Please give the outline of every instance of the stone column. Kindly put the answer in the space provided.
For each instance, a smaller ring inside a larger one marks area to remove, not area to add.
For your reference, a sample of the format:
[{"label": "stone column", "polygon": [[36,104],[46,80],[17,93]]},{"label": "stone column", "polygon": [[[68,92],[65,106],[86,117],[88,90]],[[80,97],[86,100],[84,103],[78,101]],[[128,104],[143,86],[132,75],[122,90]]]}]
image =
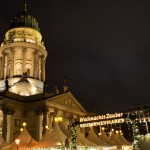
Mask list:
[{"label": "stone column", "polygon": [[13,113],[8,113],[7,116],[7,135],[6,142],[9,143],[13,140]]},{"label": "stone column", "polygon": [[37,79],[39,74],[38,71],[39,73],[38,68],[39,64],[38,59],[38,51],[36,49],[33,54],[34,54],[34,75],[33,73],[35,79],[36,78]]},{"label": "stone column", "polygon": [[14,48],[11,48],[11,63],[10,67],[11,65],[10,70],[10,77],[13,77],[14,75],[14,55],[15,51]]},{"label": "stone column", "polygon": [[7,138],[7,112],[3,111],[3,119],[2,132],[2,136],[5,141]]},{"label": "stone column", "polygon": [[10,143],[11,139],[12,141],[13,135],[12,130],[13,130],[12,115],[14,115],[15,111],[14,109],[9,108],[4,105],[3,107],[2,105],[3,117],[3,124],[2,133],[2,137],[7,141],[5,142]]},{"label": "stone column", "polygon": [[53,123],[55,115],[54,111],[56,111],[52,108],[50,108],[49,111],[49,117],[48,115],[49,119],[48,121],[49,129],[51,129],[53,128]]},{"label": "stone column", "polygon": [[45,126],[47,125],[48,115],[47,116],[48,112],[48,108],[44,108],[43,111],[43,130],[42,134],[43,136],[46,130]]},{"label": "stone column", "polygon": [[3,59],[2,64],[3,62],[2,67],[3,69],[2,74],[2,78],[6,78],[6,72],[5,63],[5,59],[6,53],[3,53]]},{"label": "stone column", "polygon": [[42,137],[42,127],[43,129],[42,124],[43,116],[42,115],[42,111],[37,110],[36,113],[36,119],[37,117],[36,122],[36,132],[37,136],[36,134],[36,140],[39,141]]},{"label": "stone column", "polygon": [[45,81],[45,59],[43,55],[41,58],[41,77],[42,81]]},{"label": "stone column", "polygon": [[27,48],[23,48],[22,50],[23,54],[23,67],[22,65],[23,68],[22,69],[24,74],[26,71],[26,58]]},{"label": "stone column", "polygon": [[8,53],[6,53],[5,56],[5,75],[4,73],[5,77],[6,78],[8,74],[7,75],[8,69]]}]

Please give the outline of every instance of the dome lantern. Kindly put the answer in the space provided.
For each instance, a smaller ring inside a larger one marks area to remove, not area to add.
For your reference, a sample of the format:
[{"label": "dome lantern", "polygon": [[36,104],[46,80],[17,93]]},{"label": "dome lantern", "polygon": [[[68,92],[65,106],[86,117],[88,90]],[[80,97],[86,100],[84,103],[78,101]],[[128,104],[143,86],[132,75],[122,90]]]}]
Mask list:
[{"label": "dome lantern", "polygon": [[10,29],[21,27],[28,27],[36,30],[40,32],[40,28],[39,28],[37,20],[31,15],[28,13],[27,8],[27,4],[25,3],[24,11],[23,11],[12,19],[11,22],[11,24],[9,28]]}]

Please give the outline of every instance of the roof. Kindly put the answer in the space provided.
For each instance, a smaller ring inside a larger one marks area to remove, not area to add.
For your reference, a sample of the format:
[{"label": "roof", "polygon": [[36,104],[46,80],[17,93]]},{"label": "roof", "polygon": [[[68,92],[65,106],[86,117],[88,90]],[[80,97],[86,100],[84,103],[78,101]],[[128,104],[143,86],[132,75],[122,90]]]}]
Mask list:
[{"label": "roof", "polygon": [[110,145],[104,142],[99,138],[98,137],[93,130],[94,129],[91,129],[89,135],[87,137],[88,140],[96,144],[97,145],[106,147],[104,146],[110,146]]},{"label": "roof", "polygon": [[23,27],[27,27],[32,28],[40,32],[40,28],[39,28],[37,20],[31,15],[28,13],[26,6],[26,3],[25,6],[25,10],[21,12],[21,13],[17,15],[11,20],[10,29],[14,28]]},{"label": "roof", "polygon": [[115,142],[115,145],[119,146],[123,146],[125,144],[121,141],[120,141],[116,134],[112,131],[110,137],[111,140],[114,144]]},{"label": "roof", "polygon": [[58,122],[58,124],[61,130],[66,136],[68,139],[71,135],[71,132],[68,130],[66,128],[63,124],[62,122]]},{"label": "roof", "polygon": [[61,146],[65,145],[65,139],[67,138],[63,132],[61,130],[57,122],[54,122],[53,130],[51,131],[49,135],[48,136],[48,132],[46,136],[45,134],[44,140],[43,137],[35,147],[37,148],[41,148],[54,147]]},{"label": "roof", "polygon": [[0,149],[8,145],[4,139],[3,140],[2,136],[0,136]]},{"label": "roof", "polygon": [[98,146],[99,145],[95,144],[87,139],[81,132],[79,128],[77,128],[77,145],[82,146],[92,146],[90,147],[94,146]]},{"label": "roof", "polygon": [[[29,148],[37,144],[37,143],[31,136],[27,130],[25,126],[22,132],[21,132],[18,138],[19,140],[20,138],[19,148]],[[3,148],[3,149],[12,150],[16,150],[16,145],[15,141],[13,142],[9,145]]]},{"label": "roof", "polygon": [[115,145],[106,134],[104,131],[102,131],[100,137],[99,138],[104,142],[109,145],[114,146],[115,146]]}]

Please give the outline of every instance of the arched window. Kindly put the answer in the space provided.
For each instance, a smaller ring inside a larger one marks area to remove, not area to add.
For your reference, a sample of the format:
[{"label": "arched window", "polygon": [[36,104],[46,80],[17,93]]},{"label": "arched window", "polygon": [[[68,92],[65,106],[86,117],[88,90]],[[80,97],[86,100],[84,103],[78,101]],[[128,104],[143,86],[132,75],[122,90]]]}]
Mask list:
[{"label": "arched window", "polygon": [[16,75],[22,75],[22,65],[19,61],[18,64],[17,62],[15,66],[16,68]]}]

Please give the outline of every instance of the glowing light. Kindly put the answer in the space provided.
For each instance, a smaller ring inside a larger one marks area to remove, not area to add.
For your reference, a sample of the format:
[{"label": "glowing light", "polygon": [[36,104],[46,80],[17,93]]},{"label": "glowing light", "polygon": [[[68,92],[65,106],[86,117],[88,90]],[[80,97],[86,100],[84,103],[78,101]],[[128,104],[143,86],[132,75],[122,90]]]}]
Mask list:
[{"label": "glowing light", "polygon": [[111,131],[114,132],[114,129],[112,127]]},{"label": "glowing light", "polygon": [[61,117],[55,117],[54,121],[55,120],[57,122],[62,121],[64,119]]},{"label": "glowing light", "polygon": [[27,124],[25,121],[22,125],[25,127]]},{"label": "glowing light", "polygon": [[21,133],[23,130],[23,128],[20,128]]},{"label": "glowing light", "polygon": [[119,118],[123,116],[123,113],[116,113],[112,114],[100,115],[97,116],[89,117],[84,117],[80,118],[80,122],[83,122],[94,121],[108,119],[112,119]]},{"label": "glowing light", "polygon": [[16,145],[19,145],[20,141],[21,140],[17,138],[15,141]]},{"label": "glowing light", "polygon": [[106,120],[102,121],[90,122],[86,123],[82,122],[84,123],[80,123],[80,127],[88,127],[97,126],[101,126],[111,124],[123,123],[124,121],[124,119],[122,118],[120,119]]},{"label": "glowing light", "polygon": [[98,133],[99,137],[101,134],[102,133]]},{"label": "glowing light", "polygon": [[120,131],[116,130],[116,134],[120,133],[118,132]]},{"label": "glowing light", "polygon": [[102,131],[106,130],[104,129],[106,128],[102,127]]},{"label": "glowing light", "polygon": [[48,125],[47,126],[46,124],[45,129],[48,129]]}]

